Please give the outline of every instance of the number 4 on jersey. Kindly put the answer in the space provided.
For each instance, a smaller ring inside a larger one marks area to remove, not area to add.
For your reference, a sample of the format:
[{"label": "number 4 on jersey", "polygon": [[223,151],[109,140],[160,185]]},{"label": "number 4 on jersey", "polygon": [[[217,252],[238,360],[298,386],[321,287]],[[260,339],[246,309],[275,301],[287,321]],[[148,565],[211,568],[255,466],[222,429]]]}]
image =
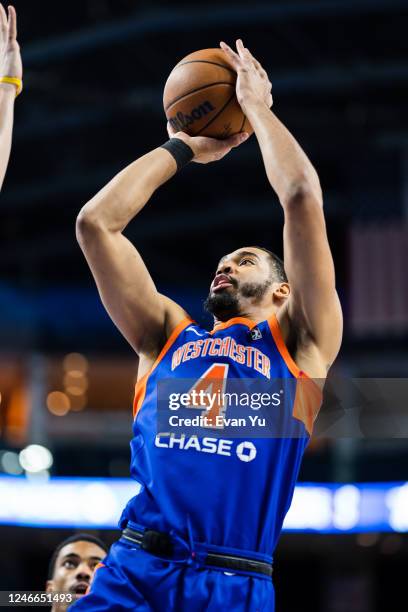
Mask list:
[{"label": "number 4 on jersey", "polygon": [[224,401],[224,395],[229,365],[215,363],[209,367],[203,375],[193,386],[188,392],[190,395],[194,390],[198,395],[201,391],[204,401],[192,402],[190,407],[202,410],[205,409],[207,412],[202,415],[206,417],[206,427],[213,428],[223,428],[222,424],[217,424],[217,416],[224,416],[226,408]]}]

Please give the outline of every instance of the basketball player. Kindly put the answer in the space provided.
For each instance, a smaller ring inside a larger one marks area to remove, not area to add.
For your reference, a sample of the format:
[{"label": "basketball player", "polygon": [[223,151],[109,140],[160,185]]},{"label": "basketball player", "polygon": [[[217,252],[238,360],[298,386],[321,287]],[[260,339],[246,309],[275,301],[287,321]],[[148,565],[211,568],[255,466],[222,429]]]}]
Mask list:
[{"label": "basketball player", "polygon": [[[106,555],[108,549],[106,545],[99,539],[89,534],[81,533],[70,537],[61,542],[54,552],[49,565],[48,577],[46,588],[46,593],[65,594],[70,594],[76,597],[83,596],[89,587],[96,567]],[[54,602],[51,608],[52,612],[65,612],[69,604],[64,601],[59,602]]]},{"label": "basketball player", "polygon": [[[274,590],[271,578],[272,557],[292,496],[301,461],[321,400],[321,389],[328,370],[339,350],[342,332],[342,315],[336,291],[334,268],[326,234],[318,174],[296,141],[272,111],[271,85],[265,71],[239,39],[236,52],[222,42],[221,46],[237,72],[236,92],[239,103],[252,126],[261,149],[268,179],[279,199],[285,215],[284,236],[285,271],[278,257],[263,248],[247,246],[221,257],[205,304],[214,317],[214,329],[210,332],[195,324],[181,306],[158,292],[136,248],[123,236],[123,230],[162,184],[169,180],[189,159],[202,164],[218,160],[246,139],[246,134],[220,141],[178,133],[166,144],[150,152],[123,170],[82,209],[77,222],[77,237],[94,276],[105,307],[119,329],[138,354],[140,361],[134,406],[135,412],[131,473],[141,484],[141,491],[128,504],[121,517],[122,538],[112,546],[105,561],[97,571],[89,594],[71,608],[99,612],[111,610],[242,611],[274,610]],[[255,381],[292,380],[298,388],[304,380],[307,393],[291,394],[282,406],[285,428],[278,438],[232,439],[212,435],[212,429],[204,429],[194,436],[156,432],[158,382],[167,379],[204,381],[204,388],[214,379],[250,379]]]},{"label": "basketball player", "polygon": [[22,63],[19,45],[17,41],[17,20],[15,8],[11,6],[8,7],[8,19],[4,7],[0,3],[0,189],[2,187],[8,164],[11,148],[14,111],[14,103],[16,96],[22,91]]}]

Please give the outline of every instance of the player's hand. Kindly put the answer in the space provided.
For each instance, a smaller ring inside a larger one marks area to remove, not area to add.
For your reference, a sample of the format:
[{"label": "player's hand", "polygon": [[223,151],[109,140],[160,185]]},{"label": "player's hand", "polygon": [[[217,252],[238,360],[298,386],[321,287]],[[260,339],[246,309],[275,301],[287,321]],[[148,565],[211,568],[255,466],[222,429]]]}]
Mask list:
[{"label": "player's hand", "polygon": [[261,65],[253,56],[249,50],[243,44],[242,39],[237,39],[236,44],[237,52],[233,51],[226,43],[222,42],[219,44],[226,54],[237,74],[236,93],[238,101],[245,115],[249,107],[260,103],[266,104],[269,109],[273,105],[272,90],[272,85],[266,72]]},{"label": "player's hand", "polygon": [[223,140],[212,138],[198,136],[192,137],[183,132],[176,132],[168,122],[167,128],[169,136],[178,138],[186,143],[192,150],[194,154],[193,162],[205,164],[222,159],[226,155],[234,148],[243,143],[248,137],[247,133],[240,133]]},{"label": "player's hand", "polygon": [[2,4],[0,4],[0,76],[5,76],[19,78],[21,79],[23,70],[19,44],[17,41],[17,19],[16,12],[13,6],[8,6],[8,17]]}]

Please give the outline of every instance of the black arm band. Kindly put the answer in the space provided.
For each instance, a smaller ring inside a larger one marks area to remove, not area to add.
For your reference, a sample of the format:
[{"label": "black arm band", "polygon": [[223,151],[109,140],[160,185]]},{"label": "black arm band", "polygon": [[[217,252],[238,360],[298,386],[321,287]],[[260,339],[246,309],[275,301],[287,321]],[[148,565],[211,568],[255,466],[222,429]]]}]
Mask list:
[{"label": "black arm band", "polygon": [[192,150],[185,142],[178,138],[172,138],[165,143],[160,147],[165,149],[172,155],[175,160],[177,164],[177,170],[181,169],[193,159],[194,155]]}]

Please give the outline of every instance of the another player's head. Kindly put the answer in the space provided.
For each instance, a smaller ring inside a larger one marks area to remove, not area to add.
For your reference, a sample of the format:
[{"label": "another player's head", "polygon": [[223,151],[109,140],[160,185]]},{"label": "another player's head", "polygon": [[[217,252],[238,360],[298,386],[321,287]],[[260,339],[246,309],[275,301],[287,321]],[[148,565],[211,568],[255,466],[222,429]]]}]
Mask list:
[{"label": "another player's head", "polygon": [[225,256],[220,260],[215,277],[210,286],[210,292],[205,302],[205,308],[219,320],[224,321],[237,316],[246,316],[255,308],[270,309],[272,305],[279,307],[288,297],[290,291],[283,263],[280,258],[270,251],[262,247],[243,247]]},{"label": "another player's head", "polygon": [[[96,567],[106,555],[108,549],[105,543],[93,536],[88,534],[81,533],[70,537],[60,543],[54,552],[50,561],[46,591],[49,593],[69,593],[77,597],[85,594],[91,582]],[[61,602],[54,602],[52,608],[52,612],[62,612],[66,610],[69,604]]]}]

